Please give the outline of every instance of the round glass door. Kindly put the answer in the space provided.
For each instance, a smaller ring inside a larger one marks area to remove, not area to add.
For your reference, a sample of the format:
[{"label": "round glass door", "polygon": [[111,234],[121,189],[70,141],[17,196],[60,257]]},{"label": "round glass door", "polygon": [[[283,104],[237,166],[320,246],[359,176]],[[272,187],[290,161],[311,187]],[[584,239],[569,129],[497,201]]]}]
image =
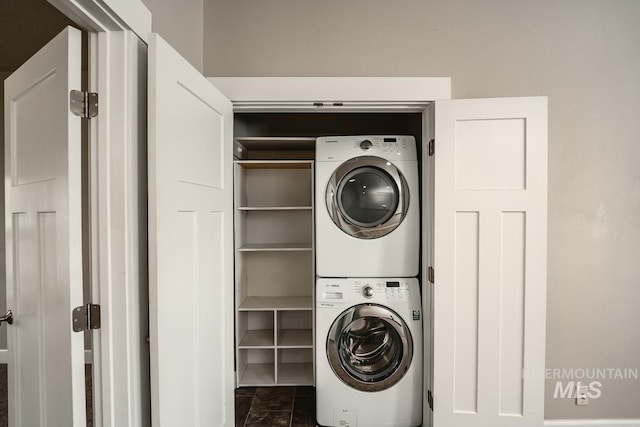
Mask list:
[{"label": "round glass door", "polygon": [[334,223],[344,232],[358,238],[369,239],[381,237],[388,234],[398,227],[404,218],[409,207],[409,195],[408,186],[404,177],[392,163],[384,159],[373,156],[362,156],[346,161],[338,167],[329,180],[325,195],[328,212]]},{"label": "round glass door", "polygon": [[388,308],[374,304],[364,304],[347,309],[334,322],[330,330],[327,341],[327,355],[332,369],[345,384],[362,391],[378,391],[386,389],[397,383],[405,374],[411,362],[413,350],[410,332],[399,316]]},{"label": "round glass door", "polygon": [[352,224],[362,227],[369,228],[376,227],[387,222],[394,214],[398,206],[399,198],[397,185],[391,176],[383,170],[375,167],[361,167],[351,170],[341,181],[338,188],[338,206],[345,219]]}]

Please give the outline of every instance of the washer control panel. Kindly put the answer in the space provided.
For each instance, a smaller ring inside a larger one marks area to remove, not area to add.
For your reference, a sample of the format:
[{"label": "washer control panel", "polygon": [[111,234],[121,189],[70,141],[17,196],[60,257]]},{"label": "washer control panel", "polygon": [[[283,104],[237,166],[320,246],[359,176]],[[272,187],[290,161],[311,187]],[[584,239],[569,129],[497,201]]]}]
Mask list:
[{"label": "washer control panel", "polygon": [[394,303],[409,304],[419,309],[420,303],[420,291],[417,279],[411,278],[318,278],[316,289],[316,308],[334,308],[347,307],[355,304],[364,303],[390,304]]}]

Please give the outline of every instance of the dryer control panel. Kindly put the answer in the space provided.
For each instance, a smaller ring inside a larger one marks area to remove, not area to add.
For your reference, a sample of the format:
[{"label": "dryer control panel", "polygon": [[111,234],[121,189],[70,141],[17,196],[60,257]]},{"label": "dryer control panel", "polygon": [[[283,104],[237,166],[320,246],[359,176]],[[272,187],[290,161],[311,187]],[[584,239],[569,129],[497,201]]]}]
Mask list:
[{"label": "dryer control panel", "polygon": [[399,135],[365,135],[361,136],[353,136],[321,137],[316,140],[316,161],[343,161],[361,156],[375,156],[380,157],[394,161],[417,161],[416,142],[414,136]]}]

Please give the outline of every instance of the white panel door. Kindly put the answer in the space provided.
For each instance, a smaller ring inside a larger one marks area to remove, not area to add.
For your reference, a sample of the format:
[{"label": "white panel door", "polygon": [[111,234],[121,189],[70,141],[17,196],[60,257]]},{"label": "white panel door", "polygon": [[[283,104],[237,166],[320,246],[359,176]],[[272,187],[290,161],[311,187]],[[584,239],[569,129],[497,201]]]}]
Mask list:
[{"label": "white panel door", "polygon": [[437,427],[490,426],[494,427],[543,426],[545,340],[547,181],[547,101],[544,97],[439,101],[435,103],[435,154],[432,159],[434,192],[433,223],[433,266],[435,270],[435,283],[431,288],[433,316],[433,368],[432,389],[434,401],[433,425]]},{"label": "white panel door", "polygon": [[82,277],[81,199],[81,119],[71,114],[69,108],[69,91],[81,87],[81,32],[68,27],[31,58],[5,81],[5,152],[7,304],[14,314],[14,323],[8,327],[9,373],[9,426],[85,426],[84,334],[72,332],[72,309],[83,304]]},{"label": "white panel door", "polygon": [[154,426],[231,426],[234,422],[233,293],[232,130],[232,104],[224,96],[161,38],[153,33],[149,46],[149,124],[149,237],[152,421]]}]

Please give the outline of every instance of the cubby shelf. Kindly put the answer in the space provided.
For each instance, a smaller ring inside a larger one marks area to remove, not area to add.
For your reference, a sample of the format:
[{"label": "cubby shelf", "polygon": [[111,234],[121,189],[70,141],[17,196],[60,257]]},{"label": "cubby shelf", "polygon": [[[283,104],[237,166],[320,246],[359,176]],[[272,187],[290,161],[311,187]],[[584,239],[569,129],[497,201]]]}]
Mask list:
[{"label": "cubby shelf", "polygon": [[252,386],[275,385],[275,365],[272,363],[248,363],[244,370],[240,375],[239,385],[244,386]]},{"label": "cubby shelf", "polygon": [[278,348],[312,348],[313,344],[312,329],[292,329],[290,330],[280,330],[278,334]]},{"label": "cubby shelf", "polygon": [[274,348],[274,330],[265,329],[263,330],[248,330],[241,339],[238,348],[244,349],[253,348]]},{"label": "cubby shelf", "polygon": [[[297,310],[295,311],[272,311],[277,321],[275,329],[265,329],[247,330],[242,337],[238,346],[240,364],[241,369],[237,385],[244,386],[271,385],[313,385],[313,336],[311,310]],[[308,329],[288,329],[279,324],[288,324],[288,328],[300,326],[298,324],[308,325]],[[262,311],[263,321],[268,319],[268,311]],[[253,312],[244,312],[248,315]]]},{"label": "cubby shelf", "polygon": [[256,363],[252,364],[247,364],[240,378],[238,386],[289,386],[310,385],[314,385],[313,374],[313,363],[284,363],[278,365],[278,378],[276,383],[275,378],[275,365],[272,363]]},{"label": "cubby shelf", "polygon": [[282,386],[305,385],[313,385],[313,367],[312,363],[282,363],[278,365],[278,373],[277,384]]}]

